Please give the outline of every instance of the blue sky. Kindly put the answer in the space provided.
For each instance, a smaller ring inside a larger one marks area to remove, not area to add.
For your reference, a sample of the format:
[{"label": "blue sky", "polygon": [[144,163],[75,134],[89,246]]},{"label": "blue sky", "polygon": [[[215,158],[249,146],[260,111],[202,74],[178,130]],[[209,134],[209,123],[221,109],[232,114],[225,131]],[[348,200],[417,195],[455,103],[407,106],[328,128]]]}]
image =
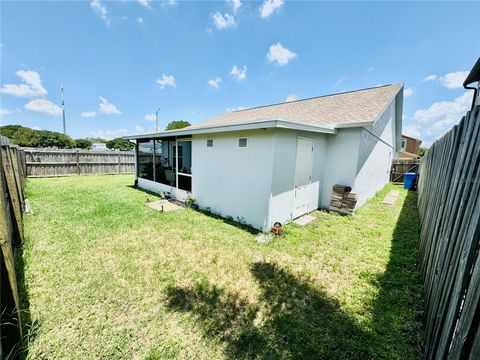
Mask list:
[{"label": "blue sky", "polygon": [[427,144],[451,128],[469,107],[472,95],[459,86],[480,54],[480,2],[309,2],[273,0],[259,2],[233,1],[202,2],[198,1],[95,1],[1,2],[0,67],[1,124],[15,124],[62,132],[60,105],[60,84],[64,83],[68,133],[74,138],[95,136],[112,137],[154,130],[153,113],[160,107],[160,128],[172,120],[185,120],[194,123],[229,110],[327,94],[397,82],[405,82],[404,132],[423,139]]}]

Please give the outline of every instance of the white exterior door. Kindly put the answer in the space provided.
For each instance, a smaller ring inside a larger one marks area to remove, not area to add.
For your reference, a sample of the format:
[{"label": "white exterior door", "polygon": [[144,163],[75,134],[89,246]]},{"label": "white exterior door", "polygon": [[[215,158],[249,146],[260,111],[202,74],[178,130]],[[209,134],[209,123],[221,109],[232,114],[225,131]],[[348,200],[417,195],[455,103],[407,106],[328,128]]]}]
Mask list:
[{"label": "white exterior door", "polygon": [[298,137],[297,142],[297,149],[296,160],[295,179],[294,198],[293,217],[294,219],[304,214],[308,213],[310,208],[309,204],[311,192],[312,173],[313,159],[313,140]]}]

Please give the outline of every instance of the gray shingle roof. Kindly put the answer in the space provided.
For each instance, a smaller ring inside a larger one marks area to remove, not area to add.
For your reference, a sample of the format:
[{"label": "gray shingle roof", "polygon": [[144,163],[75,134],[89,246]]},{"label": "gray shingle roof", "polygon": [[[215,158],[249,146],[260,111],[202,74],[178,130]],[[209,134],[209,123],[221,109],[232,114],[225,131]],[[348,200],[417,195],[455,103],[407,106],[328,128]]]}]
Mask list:
[{"label": "gray shingle roof", "polygon": [[317,126],[332,126],[345,125],[362,122],[373,122],[378,118],[386,107],[403,87],[403,84],[392,84],[382,86],[300,100],[258,107],[230,112],[204,121],[184,129],[192,129],[239,124],[246,124],[269,120],[281,120],[304,125]]}]

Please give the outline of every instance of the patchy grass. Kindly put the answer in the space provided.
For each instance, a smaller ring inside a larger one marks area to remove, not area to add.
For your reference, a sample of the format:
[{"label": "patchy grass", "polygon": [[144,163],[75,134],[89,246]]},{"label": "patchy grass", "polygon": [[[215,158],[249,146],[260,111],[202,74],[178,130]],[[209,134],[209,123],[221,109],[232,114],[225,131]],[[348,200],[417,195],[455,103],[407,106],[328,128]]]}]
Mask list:
[{"label": "patchy grass", "polygon": [[[146,202],[155,200],[155,196],[132,188],[133,176],[94,176],[48,179],[28,179],[27,194],[35,214],[26,218],[26,243],[15,259],[23,269],[19,275],[25,307],[30,310],[25,315],[29,358],[190,359],[256,358],[260,359],[357,358],[413,359],[421,357],[421,286],[416,263],[419,229],[414,193],[389,185],[374,199],[352,216],[344,217],[319,211],[312,213],[318,219],[306,227],[288,225],[284,234],[264,246],[256,242],[254,234],[219,219],[191,210],[163,214],[147,207]],[[396,205],[389,207],[378,203],[391,188],[401,189],[401,195]]]}]

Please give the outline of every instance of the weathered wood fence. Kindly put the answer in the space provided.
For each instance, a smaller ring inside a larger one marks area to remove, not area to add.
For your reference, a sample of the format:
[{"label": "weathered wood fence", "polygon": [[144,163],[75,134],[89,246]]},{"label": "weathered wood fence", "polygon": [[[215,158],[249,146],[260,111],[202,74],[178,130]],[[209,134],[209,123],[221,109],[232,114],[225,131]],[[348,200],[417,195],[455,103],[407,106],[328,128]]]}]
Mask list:
[{"label": "weathered wood fence", "polygon": [[408,159],[406,160],[392,160],[392,166],[390,174],[390,181],[394,183],[403,183],[404,179],[404,172],[413,172],[418,173],[420,160],[418,159]]},{"label": "weathered wood fence", "polygon": [[434,143],[421,161],[420,172],[418,205],[421,221],[421,233],[420,256],[425,288],[426,333],[425,338],[426,354],[428,359],[480,359],[480,260],[478,256],[480,231],[480,107],[478,106],[463,118],[461,122],[440,139]]},{"label": "weathered wood fence", "polygon": [[135,156],[133,151],[100,151],[78,150],[35,149],[25,148],[27,171],[27,176],[32,177],[48,177],[78,175],[109,174],[120,174],[133,173],[135,168]]},{"label": "weathered wood fence", "polygon": [[20,310],[20,303],[14,263],[13,246],[22,244],[24,239],[23,214],[25,207],[25,165],[23,152],[18,146],[8,145],[3,139],[0,148],[0,244],[1,248],[0,255],[1,278],[0,285],[0,302],[1,306],[0,321],[0,358],[14,357],[22,341],[22,332]]}]

